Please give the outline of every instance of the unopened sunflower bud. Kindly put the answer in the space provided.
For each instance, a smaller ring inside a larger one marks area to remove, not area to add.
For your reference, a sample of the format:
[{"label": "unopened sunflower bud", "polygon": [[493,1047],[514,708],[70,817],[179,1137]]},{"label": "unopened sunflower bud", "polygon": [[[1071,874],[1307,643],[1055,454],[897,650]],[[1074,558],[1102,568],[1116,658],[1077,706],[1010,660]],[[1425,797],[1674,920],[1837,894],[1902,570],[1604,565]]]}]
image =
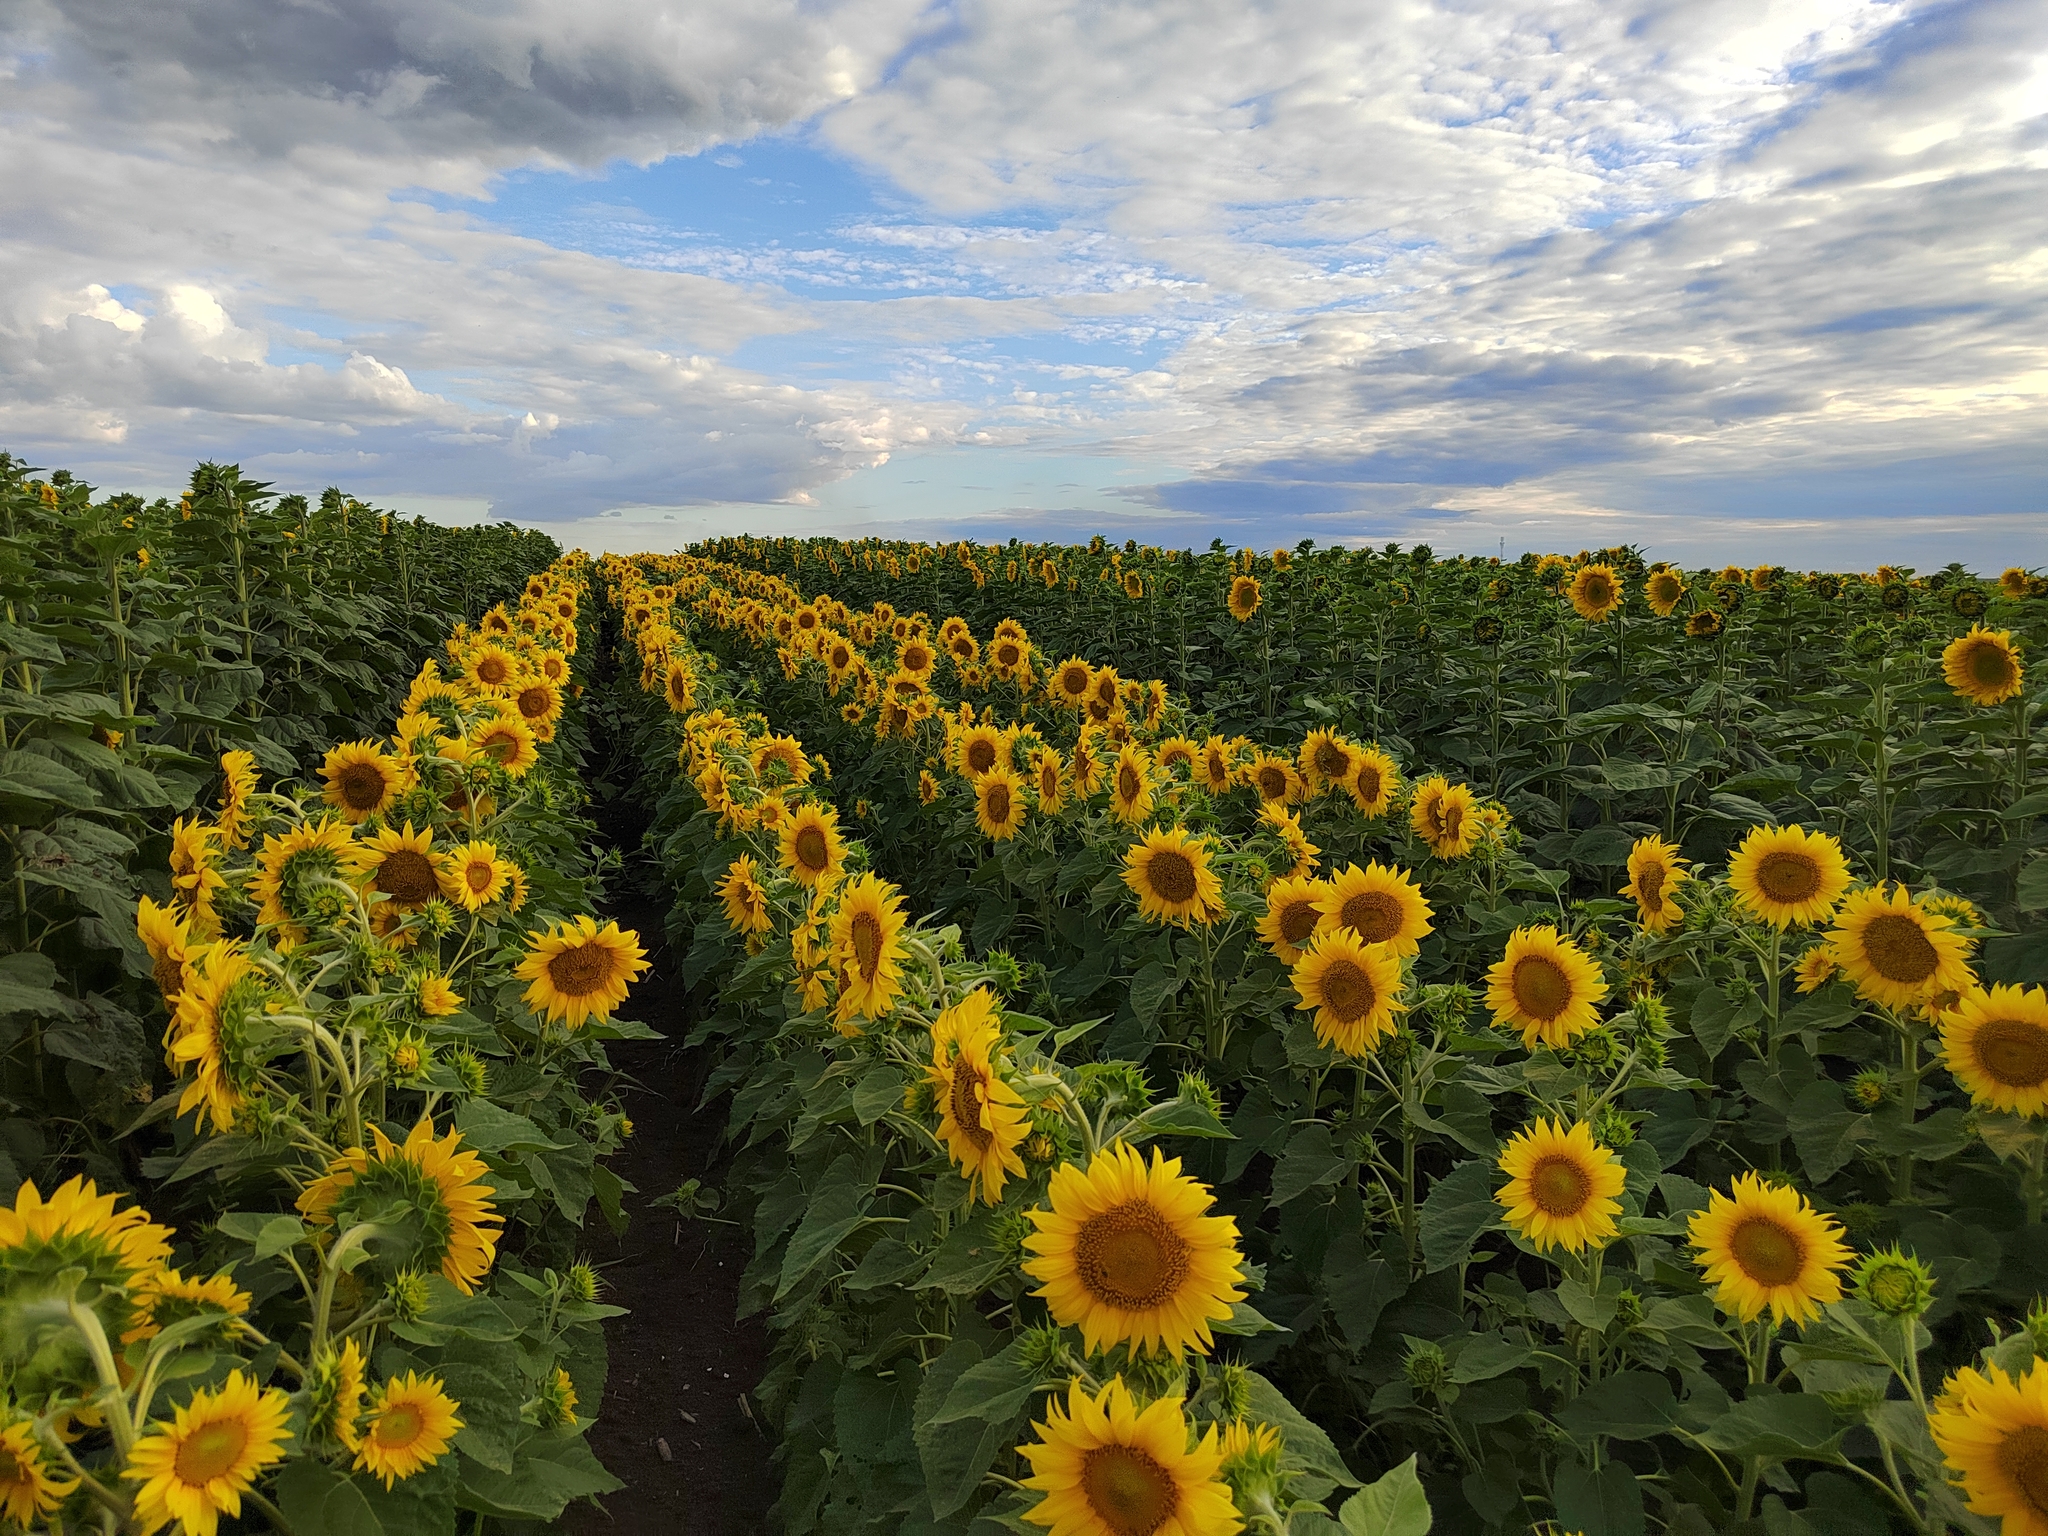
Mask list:
[{"label": "unopened sunflower bud", "polygon": [[566,1281],[569,1292],[577,1301],[588,1303],[595,1302],[601,1289],[600,1277],[594,1267],[586,1261],[579,1260],[570,1266],[566,1276]]},{"label": "unopened sunflower bud", "polygon": [[1182,1101],[1198,1105],[1212,1115],[1221,1118],[1222,1104],[1218,1092],[1201,1072],[1182,1073],[1179,1082],[1179,1096]]},{"label": "unopened sunflower bud", "polygon": [[426,1312],[430,1303],[430,1294],[425,1276],[415,1270],[406,1270],[394,1277],[386,1294],[399,1321],[409,1323],[418,1321]]},{"label": "unopened sunflower bud", "polygon": [[1028,1374],[1039,1380],[1050,1379],[1059,1369],[1064,1346],[1064,1332],[1056,1326],[1045,1324],[1029,1329],[1020,1340],[1018,1346],[1020,1363]]},{"label": "unopened sunflower bud", "polygon": [[1413,1344],[1403,1362],[1403,1372],[1411,1388],[1417,1395],[1441,1396],[1450,1385],[1448,1358],[1438,1344],[1426,1341]]},{"label": "unopened sunflower bud", "polygon": [[1625,1288],[1617,1295],[1615,1313],[1611,1326],[1619,1331],[1626,1332],[1639,1326],[1643,1322],[1644,1308],[1641,1295],[1631,1288]]},{"label": "unopened sunflower bud", "polygon": [[488,1070],[485,1062],[470,1047],[460,1047],[450,1053],[447,1061],[468,1096],[477,1097],[486,1093],[488,1085]]},{"label": "unopened sunflower bud", "polygon": [[1858,1297],[1880,1312],[1898,1319],[1918,1318],[1928,1310],[1933,1300],[1933,1275],[1917,1257],[1906,1253],[1895,1244],[1891,1248],[1866,1255],[1855,1272],[1853,1284]]},{"label": "unopened sunflower bud", "polygon": [[1881,1107],[1891,1097],[1891,1085],[1889,1075],[1883,1068],[1867,1068],[1857,1073],[1849,1087],[1849,1098],[1856,1108],[1867,1111]]},{"label": "unopened sunflower bud", "polygon": [[1603,1146],[1617,1151],[1632,1144],[1637,1136],[1636,1126],[1626,1112],[1611,1104],[1601,1108],[1594,1119],[1593,1136]]}]

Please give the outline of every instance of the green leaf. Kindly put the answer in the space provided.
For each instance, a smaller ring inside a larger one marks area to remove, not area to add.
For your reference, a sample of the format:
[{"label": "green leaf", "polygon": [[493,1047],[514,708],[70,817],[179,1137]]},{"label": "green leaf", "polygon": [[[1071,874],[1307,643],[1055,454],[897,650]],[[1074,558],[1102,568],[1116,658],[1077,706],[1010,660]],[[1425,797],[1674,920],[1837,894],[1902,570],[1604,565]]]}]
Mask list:
[{"label": "green leaf", "polygon": [[1129,1122],[1121,1133],[1123,1139],[1133,1145],[1160,1135],[1180,1135],[1210,1138],[1233,1139],[1233,1134],[1206,1106],[1194,1101],[1177,1097],[1149,1107]]},{"label": "green leaf", "polygon": [[1176,969],[1161,961],[1155,960],[1149,962],[1132,977],[1129,990],[1129,999],[1133,1014],[1142,1025],[1150,1028],[1167,1001],[1179,991],[1182,982]]},{"label": "green leaf", "polygon": [[1450,1381],[1463,1385],[1492,1379],[1527,1364],[1534,1352],[1528,1343],[1489,1333],[1471,1336],[1458,1351],[1450,1372]]},{"label": "green leaf", "polygon": [[1569,856],[1571,862],[1603,868],[1619,867],[1626,864],[1634,840],[1624,829],[1614,826],[1594,826],[1580,833],[1573,843]]},{"label": "green leaf", "polygon": [[351,1479],[320,1461],[299,1458],[288,1463],[278,1476],[272,1493],[296,1536],[383,1536],[384,1528],[372,1510],[362,1490]]},{"label": "green leaf", "polygon": [[885,1064],[878,1064],[863,1075],[853,1091],[852,1102],[859,1123],[864,1127],[873,1125],[902,1103],[905,1084],[904,1076],[898,1068]]},{"label": "green leaf", "polygon": [[2035,860],[2024,869],[2019,877],[2017,906],[2023,911],[2035,911],[2048,909],[2048,856]]},{"label": "green leaf", "polygon": [[1265,1422],[1281,1430],[1285,1447],[1285,1462],[1343,1487],[1360,1487],[1326,1433],[1299,1412],[1278,1388],[1258,1372],[1247,1372],[1247,1419],[1250,1423]]},{"label": "green leaf", "polygon": [[25,1013],[43,1016],[61,1016],[68,1011],[68,1000],[52,989],[58,973],[50,958],[37,951],[19,951],[0,956],[0,1013]]},{"label": "green leaf", "polygon": [[1339,1510],[1339,1524],[1347,1536],[1427,1536],[1433,1525],[1433,1513],[1416,1471],[1417,1456],[1412,1456],[1348,1499]]},{"label": "green leaf", "polygon": [[1737,1404],[1703,1431],[1698,1439],[1709,1448],[1738,1456],[1761,1456],[1779,1460],[1800,1456],[1832,1457],[1844,1427],[1826,1402],[1819,1397],[1801,1394],[1756,1397]]},{"label": "green leaf", "polygon": [[935,1426],[970,1420],[1009,1423],[1024,1409],[1041,1384],[1041,1377],[1024,1362],[1029,1336],[1015,1339],[998,1354],[974,1364],[959,1376],[941,1406],[927,1421]]},{"label": "green leaf", "polygon": [[775,1299],[780,1301],[824,1258],[861,1225],[875,1193],[873,1182],[865,1175],[860,1160],[850,1153],[841,1155],[825,1173],[785,1251]]},{"label": "green leaf", "polygon": [[1334,1183],[1347,1175],[1353,1163],[1334,1148],[1329,1126],[1316,1124],[1304,1127],[1295,1134],[1279,1158],[1272,1180],[1271,1204],[1277,1207],[1285,1204],[1313,1188]]},{"label": "green leaf", "polygon": [[1646,1525],[1642,1490],[1634,1472],[1620,1461],[1608,1460],[1597,1474],[1576,1461],[1564,1464],[1558,1471],[1553,1492],[1558,1525],[1584,1536],[1644,1536]]},{"label": "green leaf", "polygon": [[990,1213],[983,1211],[951,1231],[935,1254],[919,1288],[935,1288],[953,1296],[978,1294],[1011,1263],[1012,1252],[996,1235]]},{"label": "green leaf", "polygon": [[955,1513],[972,1498],[984,1475],[1009,1439],[1008,1426],[983,1422],[976,1431],[935,1426],[929,1418],[947,1398],[960,1377],[980,1360],[981,1348],[970,1339],[955,1339],[943,1354],[927,1366],[913,1412],[913,1434],[925,1478],[926,1494],[934,1518],[943,1519]]},{"label": "green leaf", "polygon": [[1469,1259],[1478,1237],[1497,1226],[1501,1211],[1494,1194],[1498,1171],[1483,1161],[1467,1161],[1433,1185],[1420,1211],[1420,1238],[1426,1269],[1432,1273]]},{"label": "green leaf", "polygon": [[1557,1413],[1558,1423],[1582,1441],[1600,1435],[1623,1440],[1646,1440],[1668,1431],[1676,1421],[1677,1405],[1671,1386],[1663,1375],[1644,1371],[1624,1371],[1598,1381]]}]

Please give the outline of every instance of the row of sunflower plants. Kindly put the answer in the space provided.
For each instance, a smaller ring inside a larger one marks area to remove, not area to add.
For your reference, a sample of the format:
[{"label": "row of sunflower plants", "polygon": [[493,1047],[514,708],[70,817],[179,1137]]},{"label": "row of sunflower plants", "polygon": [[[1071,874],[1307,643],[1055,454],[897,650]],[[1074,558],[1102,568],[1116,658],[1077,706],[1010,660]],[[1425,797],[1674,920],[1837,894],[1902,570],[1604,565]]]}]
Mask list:
[{"label": "row of sunflower plants", "polygon": [[0,1190],[44,1169],[85,1167],[103,1182],[124,1176],[116,1135],[154,1085],[149,959],[134,930],[135,901],[172,854],[173,826],[205,790],[223,751],[243,751],[266,773],[289,777],[312,769],[329,744],[377,729],[403,689],[389,657],[416,657],[438,646],[452,623],[476,618],[560,553],[549,538],[506,526],[452,530],[374,512],[333,490],[314,503],[244,479],[233,465],[200,464],[180,499],[103,496],[61,470],[44,475],[0,452],[0,966]]},{"label": "row of sunflower plants", "polygon": [[600,877],[581,818],[575,694],[589,563],[572,555],[531,574],[516,597],[447,632],[446,657],[420,666],[387,729],[330,746],[313,772],[270,776],[254,747],[228,747],[198,809],[172,826],[169,858],[129,913],[153,988],[170,1084],[125,1119],[110,1174],[22,1184],[0,1219],[0,1511],[15,1528],[213,1535],[227,1519],[306,1536],[445,1531],[553,1521],[571,1501],[617,1488],[584,1440],[605,1371],[599,1280],[576,1247],[592,1203],[617,1222],[623,1186],[599,1161],[631,1130],[610,1094],[606,1041],[648,1033],[614,1016],[645,961],[634,937],[589,915]]},{"label": "row of sunflower plants", "polygon": [[[1881,876],[1935,879],[2003,919],[2048,909],[2048,859],[2037,857],[2041,805],[2027,797],[2043,724],[2020,682],[2023,647],[2048,640],[2048,579],[2016,568],[1983,582],[1957,566],[1923,575],[1887,566],[1866,575],[1757,568],[1685,571],[1625,549],[1503,560],[1435,559],[1427,549],[1184,553],[1131,547],[919,546],[786,540],[724,540],[706,552],[787,581],[796,593],[830,591],[857,612],[882,606],[962,617],[970,643],[939,658],[977,705],[1005,697],[1003,670],[972,642],[1004,618],[1027,625],[1046,659],[1077,655],[1164,680],[1218,731],[1284,741],[1324,725],[1444,764],[1509,804],[1550,863],[1584,879],[1622,866],[1631,821],[1714,858],[1763,815],[1827,826]],[[1993,970],[2020,942],[2001,937],[1986,952]],[[1954,686],[1978,707],[1962,712],[1941,705]],[[1047,562],[1064,575],[1049,586],[1028,577]]]},{"label": "row of sunflower plants", "polygon": [[1431,1518],[1411,1461],[1363,1485],[1328,1437],[1262,1373],[1218,1348],[1274,1329],[1254,1304],[1263,1276],[1212,1189],[1166,1150],[1225,1136],[1217,1096],[1199,1069],[1154,1075],[1086,1040],[1099,1019],[1059,1028],[1029,1006],[1019,965],[1000,951],[970,957],[958,926],[915,918],[819,790],[831,767],[725,690],[725,672],[677,631],[673,591],[610,559],[603,573],[624,623],[623,641],[646,782],[661,787],[651,838],[674,885],[684,979],[716,998],[695,1039],[720,1053],[707,1093],[731,1092],[732,1206],[745,1211],[756,1256],[742,1279],[742,1310],[768,1316],[772,1366],[755,1393],[781,1440],[780,1527],[791,1532],[1138,1531],[1223,1536],[1252,1524],[1272,1533],[1420,1536]]},{"label": "row of sunflower plants", "polygon": [[[1289,745],[1223,739],[1166,690],[1039,653],[1014,619],[979,640],[963,622],[847,605],[762,573],[689,556],[647,561],[622,596],[649,686],[685,712],[708,669],[740,704],[762,703],[837,764],[829,781],[794,768],[790,738],[740,723],[727,755],[690,754],[695,803],[740,834],[774,832],[779,864],[796,868],[791,796],[829,797],[887,872],[961,910],[972,952],[1015,973],[1028,1010],[1052,1033],[1167,1078],[1195,1063],[1217,1084],[1230,1137],[1189,1146],[1184,1166],[1213,1187],[1265,1283],[1259,1309],[1281,1327],[1231,1341],[1356,1460],[1390,1466],[1412,1453],[1440,1517],[1462,1528],[1646,1529],[1975,1529],[2040,1508],[2028,1458],[2048,1371],[2038,1367],[2048,1015],[2036,944],[1935,880],[1886,878],[1871,846],[1770,813],[1699,855],[1653,826],[1618,824],[1624,866],[1604,890],[1474,785],[1406,769],[1395,753],[1324,727]],[[961,631],[1012,674],[1006,711],[948,703],[935,654],[963,655]],[[1943,688],[1914,699],[1934,731],[1991,713],[1961,635]],[[825,989],[836,962],[796,945],[791,963]],[[691,963],[709,966],[728,939],[697,922]],[[2006,684],[2031,708],[2016,652],[1998,650]],[[2025,777],[1993,792],[2024,808]]]}]

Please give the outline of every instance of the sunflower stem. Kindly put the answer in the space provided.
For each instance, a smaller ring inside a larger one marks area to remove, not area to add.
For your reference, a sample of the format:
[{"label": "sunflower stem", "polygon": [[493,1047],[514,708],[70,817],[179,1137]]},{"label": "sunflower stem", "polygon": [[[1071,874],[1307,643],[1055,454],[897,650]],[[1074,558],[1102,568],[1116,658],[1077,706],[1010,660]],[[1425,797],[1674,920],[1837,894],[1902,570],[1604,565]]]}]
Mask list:
[{"label": "sunflower stem", "polygon": [[327,1253],[312,1322],[311,1340],[307,1354],[308,1360],[317,1360],[327,1340],[335,1288],[346,1257],[384,1230],[377,1224],[366,1222],[350,1227]]},{"label": "sunflower stem", "polygon": [[67,1316],[83,1338],[102,1384],[101,1398],[109,1429],[115,1441],[117,1453],[124,1461],[136,1438],[136,1431],[109,1342],[97,1313],[78,1302],[74,1293],[66,1297]]}]

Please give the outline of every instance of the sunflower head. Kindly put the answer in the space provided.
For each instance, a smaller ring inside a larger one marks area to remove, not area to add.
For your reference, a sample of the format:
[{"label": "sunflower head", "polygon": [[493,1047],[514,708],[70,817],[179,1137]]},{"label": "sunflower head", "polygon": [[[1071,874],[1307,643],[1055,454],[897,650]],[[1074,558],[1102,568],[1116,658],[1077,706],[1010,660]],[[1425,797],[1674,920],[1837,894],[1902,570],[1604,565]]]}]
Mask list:
[{"label": "sunflower head", "polygon": [[620,930],[613,920],[600,926],[585,913],[545,931],[528,934],[528,951],[513,975],[530,983],[523,996],[528,1006],[550,1023],[559,1022],[572,1031],[581,1028],[589,1018],[608,1019],[626,997],[629,987],[650,966],[634,932]]},{"label": "sunflower head", "polygon": [[336,746],[327,753],[320,772],[325,782],[322,798],[349,823],[359,823],[383,813],[405,789],[405,768],[373,741],[363,740]]},{"label": "sunflower head", "polygon": [[838,826],[838,813],[833,807],[806,798],[783,825],[778,837],[780,861],[792,879],[810,889],[836,881],[845,861],[845,845]]},{"label": "sunflower head", "polygon": [[1319,918],[1320,930],[1347,929],[1366,945],[1387,945],[1395,955],[1405,957],[1418,953],[1421,940],[1432,931],[1432,907],[1408,871],[1383,866],[1375,861],[1362,870],[1355,863],[1330,878]]},{"label": "sunflower head", "polygon": [[1210,925],[1222,910],[1222,886],[1211,864],[1211,849],[1207,840],[1177,827],[1151,829],[1125,852],[1123,881],[1138,896],[1141,915],[1150,921],[1181,926]]},{"label": "sunflower head", "polygon": [[64,1476],[60,1466],[48,1458],[35,1432],[33,1420],[16,1408],[0,1409],[0,1518],[23,1530],[34,1529],[48,1516],[54,1514],[79,1486],[79,1479]]},{"label": "sunflower head", "polygon": [[1631,850],[1627,863],[1629,880],[1621,893],[1636,899],[1639,921],[1646,930],[1655,933],[1667,932],[1684,916],[1683,910],[1672,897],[1673,889],[1688,876],[1679,848],[1652,834],[1637,840]]},{"label": "sunflower head", "polygon": [[1357,768],[1358,749],[1338,732],[1327,728],[1317,728],[1305,738],[1299,752],[1300,771],[1310,794],[1322,794],[1347,785]]},{"label": "sunflower head", "polygon": [[135,1514],[143,1529],[156,1530],[177,1520],[187,1532],[214,1532],[220,1514],[240,1514],[242,1497],[265,1469],[281,1460],[290,1435],[290,1402],[282,1389],[261,1389],[258,1382],[236,1369],[218,1389],[195,1391],[170,1422],[157,1421],[136,1441],[121,1477],[141,1484],[135,1495]]},{"label": "sunflower head", "polygon": [[840,998],[836,1013],[837,1022],[845,1023],[856,1017],[874,1019],[887,1015],[902,987],[901,965],[908,952],[901,937],[906,921],[898,888],[868,871],[849,882],[829,923],[832,965],[840,981]]},{"label": "sunflower head", "polygon": [[2019,649],[2009,631],[1993,631],[1974,623],[1970,631],[1947,644],[1942,656],[1944,678],[1956,695],[1979,707],[1991,707],[2017,696],[2023,689],[2024,671]]},{"label": "sunflower head", "polygon": [[1797,824],[1779,827],[1756,826],[1746,836],[1729,863],[1728,880],[1739,905],[1753,918],[1777,927],[1809,927],[1828,918],[1851,882],[1847,861],[1839,842],[1830,833],[1809,833]]},{"label": "sunflower head", "polygon": [[975,782],[976,822],[983,835],[998,841],[1005,841],[1015,837],[1025,818],[1024,780],[1006,767],[999,767],[984,774]]},{"label": "sunflower head", "polygon": [[1826,938],[1834,958],[1865,1000],[1895,1009],[1908,1009],[1942,993],[1960,994],[1975,982],[1967,962],[1967,945],[1948,916],[1929,910],[1912,900],[1903,887],[1892,887],[1889,896],[1881,885],[1851,894],[1843,903]]},{"label": "sunflower head", "polygon": [[1386,814],[1400,788],[1399,772],[1391,757],[1375,746],[1358,750],[1352,774],[1344,783],[1344,788],[1361,814],[1368,819],[1375,819]]},{"label": "sunflower head", "polygon": [[10,1208],[0,1208],[0,1304],[21,1320],[0,1336],[0,1363],[14,1395],[26,1398],[68,1382],[94,1380],[94,1371],[78,1332],[60,1323],[38,1327],[13,1309],[70,1295],[95,1313],[109,1338],[118,1338],[130,1322],[131,1297],[169,1255],[172,1229],[152,1223],[147,1212],[112,1194],[101,1195],[93,1181],[74,1176],[44,1200],[33,1180],[22,1183]]},{"label": "sunflower head", "polygon": [[1152,782],[1152,763],[1146,751],[1134,741],[1124,741],[1110,770],[1111,810],[1118,820],[1127,824],[1142,822],[1151,814],[1155,800]]},{"label": "sunflower head", "polygon": [[366,1408],[354,1466],[370,1473],[390,1488],[396,1480],[406,1479],[439,1459],[464,1423],[458,1415],[459,1404],[447,1394],[440,1379],[408,1371],[403,1378],[392,1377]]},{"label": "sunflower head", "polygon": [[2000,984],[1987,989],[1972,985],[1955,1008],[1944,1013],[1939,1024],[1945,1064],[1978,1106],[2034,1118],[2048,1116],[2048,990]]},{"label": "sunflower head", "polygon": [[1030,1111],[1004,1075],[1004,1053],[995,999],[987,989],[978,987],[933,1022],[933,1061],[925,1072],[940,1119],[940,1139],[976,1197],[992,1206],[1000,1204],[1006,1179],[1026,1173],[1019,1149],[1031,1133]]},{"label": "sunflower head", "polygon": [[1950,1469],[1958,1478],[1969,1509],[1978,1515],[2000,1519],[2005,1536],[2033,1536],[2048,1524],[2048,1363],[2036,1358],[2017,1377],[1992,1364],[1981,1371],[1966,1366],[1950,1378],[1935,1401],[1927,1429]]},{"label": "sunflower head", "polygon": [[1574,610],[1583,618],[1592,622],[1603,622],[1622,606],[1623,598],[1622,582],[1613,567],[1605,564],[1590,564],[1582,567],[1573,576],[1569,590],[1569,599]]},{"label": "sunflower head", "polygon": [[1363,1057],[1396,1031],[1396,1014],[1409,1006],[1401,998],[1402,978],[1399,960],[1386,945],[1366,945],[1348,928],[1335,928],[1318,934],[1294,965],[1291,979],[1299,998],[1296,1009],[1313,1012],[1312,1024],[1318,1039],[1348,1056]]},{"label": "sunflower head", "polygon": [[[486,1167],[480,1155],[464,1148],[459,1130],[436,1139],[431,1119],[423,1116],[402,1143],[395,1143],[372,1125],[373,1147],[351,1149],[332,1160],[325,1175],[309,1184],[297,1201],[297,1209],[311,1223],[344,1231],[362,1221],[377,1221],[382,1231],[372,1262],[389,1274],[413,1268],[435,1269],[467,1295],[493,1265],[503,1219],[496,1213]],[[403,1220],[392,1220],[394,1210],[404,1211]]]},{"label": "sunflower head", "polygon": [[1322,905],[1331,890],[1326,882],[1309,877],[1289,877],[1274,880],[1266,892],[1266,911],[1259,922],[1259,935],[1274,955],[1290,966],[1300,959],[1319,928],[1323,917]]},{"label": "sunflower head", "polygon": [[1934,1300],[1934,1278],[1930,1270],[1914,1255],[1904,1252],[1895,1244],[1890,1249],[1865,1255],[1856,1268],[1853,1278],[1854,1294],[1878,1312],[1899,1319],[1918,1318],[1928,1310]]},{"label": "sunflower head", "polygon": [[1797,1190],[1767,1183],[1755,1173],[1739,1174],[1728,1193],[1714,1192],[1708,1209],[1690,1218],[1690,1237],[1707,1283],[1716,1287],[1717,1304],[1746,1323],[1768,1309],[1776,1321],[1808,1322],[1841,1296],[1840,1272],[1854,1256],[1842,1241],[1839,1223],[1815,1210]]},{"label": "sunflower head", "polygon": [[1120,1375],[1092,1394],[1077,1381],[1069,1387],[1066,1405],[1052,1400],[1035,1443],[1018,1447],[1034,1473],[1021,1484],[1042,1497],[1022,1518],[1068,1536],[1142,1536],[1169,1531],[1175,1536],[1231,1536],[1243,1527],[1221,1473],[1223,1456],[1213,1424],[1193,1443],[1180,1396],[1163,1396],[1141,1409]]},{"label": "sunflower head", "polygon": [[1497,1024],[1519,1029],[1528,1049],[1540,1043],[1559,1049],[1598,1024],[1598,1008],[1609,989],[1600,964],[1551,925],[1517,928],[1509,939],[1502,959],[1489,969],[1487,1002]]},{"label": "sunflower head", "polygon": [[1567,1128],[1563,1123],[1540,1119],[1510,1140],[1499,1159],[1498,1166],[1510,1181],[1495,1193],[1509,1227],[1541,1250],[1563,1246],[1569,1253],[1602,1246],[1615,1236],[1626,1169],[1612,1151],[1596,1142],[1591,1125],[1581,1121]]},{"label": "sunflower head", "polygon": [[1232,617],[1241,624],[1250,620],[1262,605],[1262,588],[1258,579],[1247,574],[1242,574],[1233,578],[1227,596],[1226,605]]}]

